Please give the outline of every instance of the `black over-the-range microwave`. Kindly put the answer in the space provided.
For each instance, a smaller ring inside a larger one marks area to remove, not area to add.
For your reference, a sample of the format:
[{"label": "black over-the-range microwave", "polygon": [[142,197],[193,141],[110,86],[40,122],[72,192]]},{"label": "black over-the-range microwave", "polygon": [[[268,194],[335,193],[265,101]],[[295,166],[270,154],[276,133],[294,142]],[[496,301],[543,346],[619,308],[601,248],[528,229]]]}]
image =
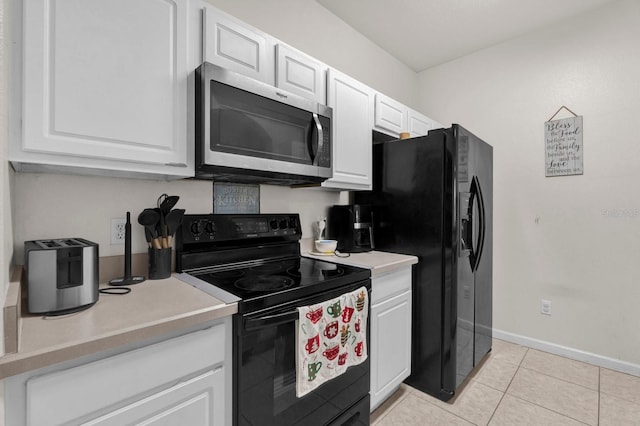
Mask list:
[{"label": "black over-the-range microwave", "polygon": [[332,109],[309,99],[287,92],[265,83],[206,62],[197,68],[195,76],[195,101],[196,178],[210,179],[240,183],[267,183],[288,185],[318,183],[332,177]]}]

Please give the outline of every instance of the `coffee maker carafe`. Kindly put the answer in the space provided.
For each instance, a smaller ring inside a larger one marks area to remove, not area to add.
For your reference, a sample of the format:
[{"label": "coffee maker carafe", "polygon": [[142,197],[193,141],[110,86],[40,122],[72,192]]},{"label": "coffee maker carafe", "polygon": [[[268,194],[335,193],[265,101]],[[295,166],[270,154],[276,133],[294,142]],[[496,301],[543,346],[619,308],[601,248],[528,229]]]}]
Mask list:
[{"label": "coffee maker carafe", "polygon": [[338,241],[337,250],[344,252],[365,252],[375,249],[374,234],[373,226],[374,214],[372,207],[369,205],[356,204],[352,205],[335,205],[330,208],[329,213],[327,231],[330,238]]}]

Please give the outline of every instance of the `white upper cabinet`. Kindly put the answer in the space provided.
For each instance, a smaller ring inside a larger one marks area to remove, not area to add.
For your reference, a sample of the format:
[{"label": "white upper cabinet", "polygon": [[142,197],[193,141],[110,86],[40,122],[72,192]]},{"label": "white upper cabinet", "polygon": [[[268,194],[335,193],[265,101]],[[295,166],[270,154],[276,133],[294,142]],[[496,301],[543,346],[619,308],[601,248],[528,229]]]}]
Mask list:
[{"label": "white upper cabinet", "polygon": [[429,130],[439,127],[435,122],[428,117],[380,93],[376,93],[374,129],[392,136],[398,137],[401,132],[408,132],[411,137],[425,136]]},{"label": "white upper cabinet", "polygon": [[276,86],[285,90],[316,101],[322,104],[326,104],[326,72],[327,66],[292,48],[283,44],[276,44]]},{"label": "white upper cabinet", "polygon": [[374,124],[376,129],[396,136],[401,132],[407,131],[407,112],[408,108],[404,105],[380,93],[376,93],[375,98],[375,117]]},{"label": "white upper cabinet", "polygon": [[209,62],[264,82],[274,85],[275,81],[274,52],[274,41],[267,35],[254,29],[233,17],[201,2],[204,61]]},{"label": "white upper cabinet", "polygon": [[352,190],[370,190],[372,186],[372,133],[374,101],[374,90],[348,76],[330,68],[328,72],[328,82],[327,105],[333,108],[332,136],[333,140],[333,178],[321,183],[324,188]]},{"label": "white upper cabinet", "polygon": [[9,157],[19,171],[23,164],[43,164],[83,169],[159,174],[176,177],[193,176],[193,159],[188,150],[192,145],[187,133],[187,117],[188,35],[187,2],[182,0],[68,0],[62,1],[24,1],[23,15],[23,50],[22,74],[14,80],[23,84],[23,97],[15,93],[22,103],[22,126],[11,144]]},{"label": "white upper cabinet", "polygon": [[411,137],[423,136],[427,134],[429,130],[433,129],[433,121],[427,117],[409,108],[408,113],[408,125],[407,130],[410,134]]}]

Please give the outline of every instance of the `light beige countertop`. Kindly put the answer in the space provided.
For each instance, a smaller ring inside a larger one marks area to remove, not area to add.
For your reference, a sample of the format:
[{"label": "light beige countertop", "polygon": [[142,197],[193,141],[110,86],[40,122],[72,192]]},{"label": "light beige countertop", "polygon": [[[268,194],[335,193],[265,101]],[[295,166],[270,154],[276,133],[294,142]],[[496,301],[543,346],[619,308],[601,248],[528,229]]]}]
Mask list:
[{"label": "light beige countertop", "polygon": [[[23,310],[18,326],[19,339],[17,352],[0,357],[0,379],[57,363],[146,339],[157,337],[206,322],[231,315],[237,312],[237,303],[227,304],[171,276],[162,280],[147,280],[140,284],[130,286],[132,291],[125,295],[100,294],[98,302],[88,309],[72,314],[54,317],[28,314]],[[13,280],[19,279],[21,274],[16,273]]]},{"label": "light beige countertop", "polygon": [[321,255],[313,253],[313,239],[301,239],[301,253],[303,256],[326,261],[370,269],[372,278],[378,276],[385,274],[404,267],[408,267],[419,262],[416,256],[385,252],[378,251],[374,251],[359,253],[350,253],[348,257],[332,255]]}]

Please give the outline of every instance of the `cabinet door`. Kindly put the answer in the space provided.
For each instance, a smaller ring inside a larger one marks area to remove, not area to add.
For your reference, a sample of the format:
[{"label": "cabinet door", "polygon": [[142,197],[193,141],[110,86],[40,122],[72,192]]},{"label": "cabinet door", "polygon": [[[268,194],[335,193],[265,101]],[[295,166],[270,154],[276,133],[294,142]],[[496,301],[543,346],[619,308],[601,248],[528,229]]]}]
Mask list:
[{"label": "cabinet door", "polygon": [[[117,419],[134,417],[143,418],[151,412],[181,410],[188,416],[202,409],[206,410],[195,414],[200,417],[213,417],[223,419],[225,415],[224,402],[220,395],[209,395],[209,390],[215,388],[215,392],[224,393],[225,368],[226,334],[230,332],[230,324],[217,326],[90,363],[30,378],[26,382],[26,423],[32,426],[74,423],[97,418],[107,422],[113,415]],[[193,401],[181,407],[178,401],[185,401],[185,394],[191,394],[200,401]],[[171,423],[167,424],[203,424],[199,423]],[[200,376],[199,380],[191,379],[195,376]],[[105,424],[126,424],[110,422]]]},{"label": "cabinet door", "polygon": [[396,101],[384,95],[377,93],[375,96],[375,125],[376,129],[381,130],[396,136],[401,132],[407,131],[407,107]]},{"label": "cabinet door", "polygon": [[204,60],[228,69],[267,83],[274,86],[275,65],[274,61],[273,42],[271,38],[236,19],[212,7],[206,6],[202,9],[203,17],[203,42]]},{"label": "cabinet door", "polygon": [[184,169],[168,173],[189,175],[187,148],[191,148],[187,134],[187,3],[183,1],[161,0],[69,0],[62,2],[45,0],[24,2],[23,135],[22,144],[10,159],[29,162],[28,153],[54,155],[46,159],[34,156],[38,162],[84,167],[90,166],[90,160],[116,160],[116,164],[134,163],[176,166]]},{"label": "cabinet door", "polygon": [[276,47],[276,86],[283,89],[301,96],[312,99],[321,104],[326,104],[326,66],[319,62],[294,49],[279,43]]},{"label": "cabinet door", "polygon": [[372,306],[371,311],[371,407],[372,411],[384,401],[402,382],[410,374],[411,366],[411,292],[408,291]]},{"label": "cabinet door", "polygon": [[369,190],[372,186],[372,124],[374,100],[374,92],[368,87],[354,79],[333,69],[328,69],[328,86],[327,103],[333,110],[332,134],[333,138],[333,178],[323,182],[322,186],[328,188],[342,189]]},{"label": "cabinet door", "polygon": [[411,137],[414,137],[427,135],[428,131],[432,129],[432,120],[425,116],[413,110],[409,110],[408,117],[408,130],[410,133]]},{"label": "cabinet door", "polygon": [[126,424],[157,425],[203,425],[224,426],[225,422],[224,413],[224,381],[221,366],[218,370],[208,371],[190,380],[178,384],[164,391],[152,395],[146,398],[83,424],[83,425],[118,426]]}]

